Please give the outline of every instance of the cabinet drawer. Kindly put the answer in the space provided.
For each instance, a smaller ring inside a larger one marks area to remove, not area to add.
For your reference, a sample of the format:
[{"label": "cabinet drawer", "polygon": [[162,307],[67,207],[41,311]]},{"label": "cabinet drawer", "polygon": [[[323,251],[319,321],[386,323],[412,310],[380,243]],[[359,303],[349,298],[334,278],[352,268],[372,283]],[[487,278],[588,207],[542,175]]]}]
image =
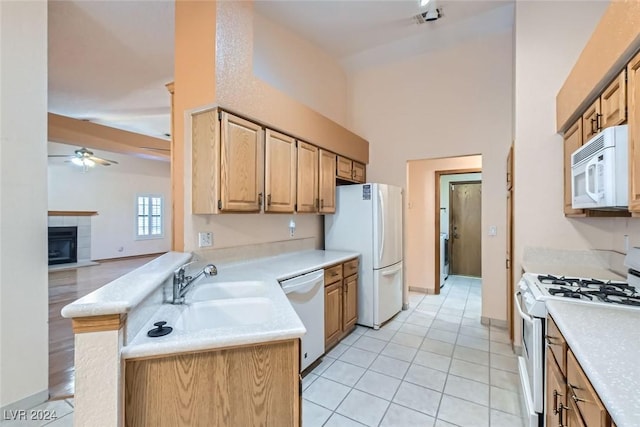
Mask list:
[{"label": "cabinet drawer", "polygon": [[342,264],[338,264],[338,265],[325,269],[324,274],[324,278],[325,286],[336,282],[343,279],[342,270]]},{"label": "cabinet drawer", "polygon": [[569,349],[567,359],[567,375],[568,399],[577,410],[577,417],[582,419],[585,425],[589,427],[607,427],[609,424],[609,416],[606,410],[572,352]]},{"label": "cabinet drawer", "polygon": [[547,316],[547,330],[546,339],[547,347],[551,352],[561,370],[562,373],[565,377],[567,374],[567,361],[566,357],[567,353],[567,345],[565,340],[551,316]]},{"label": "cabinet drawer", "polygon": [[346,277],[345,278],[357,273],[358,271],[359,262],[357,258],[352,260],[348,261],[343,264],[343,277]]}]

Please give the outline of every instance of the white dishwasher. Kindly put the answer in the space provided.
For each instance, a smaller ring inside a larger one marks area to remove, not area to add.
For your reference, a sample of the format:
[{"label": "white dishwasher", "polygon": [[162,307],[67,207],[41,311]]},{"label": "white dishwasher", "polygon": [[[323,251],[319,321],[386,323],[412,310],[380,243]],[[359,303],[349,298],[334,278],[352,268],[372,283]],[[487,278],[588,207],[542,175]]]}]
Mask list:
[{"label": "white dishwasher", "polygon": [[325,340],[324,331],[324,270],[318,270],[280,282],[282,288],[307,331],[305,335],[301,338],[301,352],[300,356],[301,366],[300,371],[304,370],[324,353],[324,344]]}]

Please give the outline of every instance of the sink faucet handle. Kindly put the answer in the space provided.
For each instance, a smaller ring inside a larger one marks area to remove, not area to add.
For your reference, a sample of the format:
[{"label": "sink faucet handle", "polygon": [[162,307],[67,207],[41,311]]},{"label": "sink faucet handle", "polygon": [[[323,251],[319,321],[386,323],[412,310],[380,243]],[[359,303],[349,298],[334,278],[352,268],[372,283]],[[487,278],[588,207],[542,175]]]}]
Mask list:
[{"label": "sink faucet handle", "polygon": [[203,269],[203,272],[205,276],[213,276],[217,275],[217,268],[215,265],[211,264],[207,264]]}]

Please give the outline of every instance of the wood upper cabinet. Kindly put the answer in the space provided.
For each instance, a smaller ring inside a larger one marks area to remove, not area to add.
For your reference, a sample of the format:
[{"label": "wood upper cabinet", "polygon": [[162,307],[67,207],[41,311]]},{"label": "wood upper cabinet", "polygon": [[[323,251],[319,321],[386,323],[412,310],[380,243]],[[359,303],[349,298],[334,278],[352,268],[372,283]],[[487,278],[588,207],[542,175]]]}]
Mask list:
[{"label": "wood upper cabinet", "polygon": [[298,140],[297,147],[297,212],[313,213],[318,211],[319,206],[318,189],[318,148],[310,144]]},{"label": "wood upper cabinet", "polygon": [[336,184],[335,180],[336,172],[336,155],[328,151],[319,148],[319,212],[322,213],[335,213],[335,194]]},{"label": "wood upper cabinet", "polygon": [[295,209],[296,199],[296,144],[294,139],[274,131],[267,129],[265,135],[265,212],[293,213]]},{"label": "wood upper cabinet", "polygon": [[350,180],[353,178],[352,171],[352,160],[341,156],[337,156],[336,165],[336,177]]},{"label": "wood upper cabinet", "polygon": [[546,376],[547,380],[546,385],[546,405],[545,412],[546,426],[551,427],[562,426],[566,426],[567,406],[567,387],[565,378],[558,368],[554,359],[550,352],[547,352],[546,361]]},{"label": "wood upper cabinet", "polygon": [[578,119],[575,124],[566,131],[564,137],[564,212],[565,216],[584,216],[586,212],[582,209],[572,209],[572,185],[571,156],[573,152],[582,146],[583,140],[583,123],[582,119]]},{"label": "wood upper cabinet", "polygon": [[582,139],[585,143],[593,136],[598,133],[602,129],[601,108],[601,102],[599,97],[583,114],[582,119],[582,131],[583,135]]},{"label": "wood upper cabinet", "polygon": [[605,89],[600,98],[602,118],[601,119],[601,129],[622,124],[627,120],[627,111],[626,70],[623,70],[613,82]]},{"label": "wood upper cabinet", "polygon": [[354,161],[353,160],[352,166],[353,176],[353,180],[358,183],[364,183],[366,179],[366,168],[364,164]]},{"label": "wood upper cabinet", "polygon": [[325,286],[325,348],[329,348],[338,341],[342,332],[343,316],[343,293],[342,280],[333,283]]},{"label": "wood upper cabinet", "polygon": [[260,212],[263,195],[263,130],[259,125],[222,111],[221,119],[221,211]]},{"label": "wood upper cabinet", "polygon": [[338,155],[336,161],[336,176],[337,178],[353,182],[361,183],[365,182],[365,165],[361,163],[352,160]]},{"label": "wood upper cabinet", "polygon": [[628,120],[629,130],[628,150],[629,166],[629,211],[636,214],[640,213],[640,53],[632,59],[627,68],[628,84],[628,102],[629,116]]}]

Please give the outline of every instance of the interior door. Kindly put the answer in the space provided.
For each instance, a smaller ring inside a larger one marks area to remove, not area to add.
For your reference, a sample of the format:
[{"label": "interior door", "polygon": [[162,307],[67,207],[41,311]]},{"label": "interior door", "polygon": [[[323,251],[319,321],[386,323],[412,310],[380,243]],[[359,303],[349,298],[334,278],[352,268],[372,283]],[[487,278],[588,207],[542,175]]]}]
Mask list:
[{"label": "interior door", "polygon": [[481,276],[481,181],[472,182],[455,182],[450,184],[450,248],[451,252],[450,265],[450,274],[479,277]]}]

